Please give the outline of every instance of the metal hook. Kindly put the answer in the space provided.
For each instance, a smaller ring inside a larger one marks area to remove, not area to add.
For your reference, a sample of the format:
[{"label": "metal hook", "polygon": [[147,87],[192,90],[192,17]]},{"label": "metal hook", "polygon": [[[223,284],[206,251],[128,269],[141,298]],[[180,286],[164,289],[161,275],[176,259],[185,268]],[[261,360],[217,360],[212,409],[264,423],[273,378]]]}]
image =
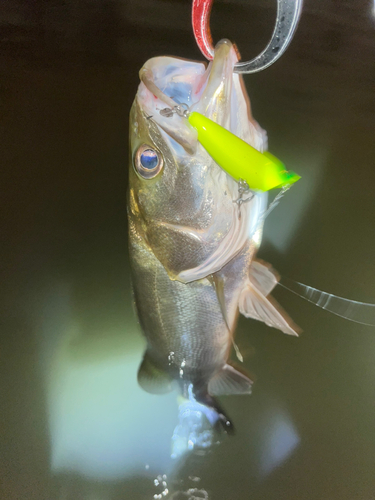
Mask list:
[{"label": "metal hook", "polygon": [[[238,73],[243,73],[247,74],[261,71],[274,63],[285,51],[289,45],[293,37],[298,24],[302,9],[303,0],[277,0],[277,18],[273,34],[269,43],[262,53],[255,58],[249,61],[236,63],[234,71]],[[213,0],[193,0],[192,17],[193,30],[198,46],[203,54],[207,59],[212,60],[214,53],[214,49],[209,25],[209,21]]]}]

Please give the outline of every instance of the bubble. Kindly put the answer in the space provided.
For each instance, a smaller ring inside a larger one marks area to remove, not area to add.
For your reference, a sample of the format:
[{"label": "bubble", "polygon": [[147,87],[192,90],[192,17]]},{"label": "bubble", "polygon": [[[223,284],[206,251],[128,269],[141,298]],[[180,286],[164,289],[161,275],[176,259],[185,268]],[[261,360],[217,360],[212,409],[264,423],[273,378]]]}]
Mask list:
[{"label": "bubble", "polygon": [[202,479],[200,477],[196,476],[188,476],[189,480],[190,480],[194,482],[198,482]]},{"label": "bubble", "polygon": [[171,364],[174,362],[175,353],[172,350],[168,355],[168,363]]},{"label": "bubble", "polygon": [[162,491],[159,493],[155,493],[153,497],[154,499],[155,500],[159,500],[168,495],[169,491],[167,485],[167,476],[166,474],[160,475],[162,474],[158,475],[156,479],[154,479],[154,483],[155,487],[159,487],[161,489],[162,487]]}]

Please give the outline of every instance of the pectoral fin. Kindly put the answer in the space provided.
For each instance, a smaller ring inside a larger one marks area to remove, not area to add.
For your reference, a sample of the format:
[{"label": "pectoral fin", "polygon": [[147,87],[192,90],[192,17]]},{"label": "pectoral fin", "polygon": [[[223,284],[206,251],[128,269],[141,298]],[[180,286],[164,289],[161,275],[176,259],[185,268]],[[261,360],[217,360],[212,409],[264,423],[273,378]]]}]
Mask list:
[{"label": "pectoral fin", "polygon": [[278,329],[287,334],[297,336],[300,330],[272,297],[267,297],[258,289],[250,283],[242,290],[239,299],[239,309],[242,314],[247,317],[262,321],[267,325]]},{"label": "pectoral fin", "polygon": [[208,389],[209,394],[213,396],[232,395],[250,394],[252,387],[252,380],[248,377],[227,363],[209,382]]},{"label": "pectoral fin", "polygon": [[152,359],[148,351],[146,351],[138,372],[138,382],[141,387],[147,392],[154,394],[162,394],[170,392],[173,390],[172,383],[172,379],[165,371],[158,367]]}]

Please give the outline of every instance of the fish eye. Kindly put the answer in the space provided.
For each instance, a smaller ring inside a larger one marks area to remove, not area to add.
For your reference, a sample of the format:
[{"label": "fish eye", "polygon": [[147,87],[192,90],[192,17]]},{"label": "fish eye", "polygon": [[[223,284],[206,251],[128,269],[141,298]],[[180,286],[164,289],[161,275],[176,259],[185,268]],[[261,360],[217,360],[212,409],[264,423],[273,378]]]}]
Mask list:
[{"label": "fish eye", "polygon": [[142,144],[138,149],[135,155],[134,160],[134,165],[135,169],[140,176],[146,179],[150,179],[155,177],[163,168],[163,158],[160,152],[146,144]]}]

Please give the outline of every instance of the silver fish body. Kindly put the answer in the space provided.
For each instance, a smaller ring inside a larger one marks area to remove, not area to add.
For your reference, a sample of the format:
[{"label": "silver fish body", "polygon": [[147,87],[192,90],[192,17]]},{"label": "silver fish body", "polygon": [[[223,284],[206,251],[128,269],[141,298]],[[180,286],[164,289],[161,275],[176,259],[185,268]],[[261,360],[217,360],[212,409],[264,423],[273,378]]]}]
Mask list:
[{"label": "silver fish body", "polygon": [[140,74],[142,80],[130,114],[130,131],[131,165],[129,171],[129,235],[133,290],[138,317],[147,341],[147,351],[139,372],[139,383],[149,392],[164,392],[170,389],[172,380],[177,380],[186,395],[193,387],[194,394],[201,396],[251,392],[251,380],[228,363],[238,312],[262,321],[287,333],[296,334],[289,322],[267,297],[277,281],[275,274],[266,266],[254,259],[262,234],[262,215],[265,211],[267,199],[265,193],[253,192],[246,203],[238,204],[238,184],[217,165],[197,141],[196,132],[182,115],[164,116],[159,112],[171,102],[184,103],[220,124],[259,150],[266,149],[266,134],[251,117],[248,98],[240,76],[232,71],[237,58],[232,44],[225,40],[217,44],[214,61],[206,69],[203,64],[171,58],[154,58],[146,63]]}]

